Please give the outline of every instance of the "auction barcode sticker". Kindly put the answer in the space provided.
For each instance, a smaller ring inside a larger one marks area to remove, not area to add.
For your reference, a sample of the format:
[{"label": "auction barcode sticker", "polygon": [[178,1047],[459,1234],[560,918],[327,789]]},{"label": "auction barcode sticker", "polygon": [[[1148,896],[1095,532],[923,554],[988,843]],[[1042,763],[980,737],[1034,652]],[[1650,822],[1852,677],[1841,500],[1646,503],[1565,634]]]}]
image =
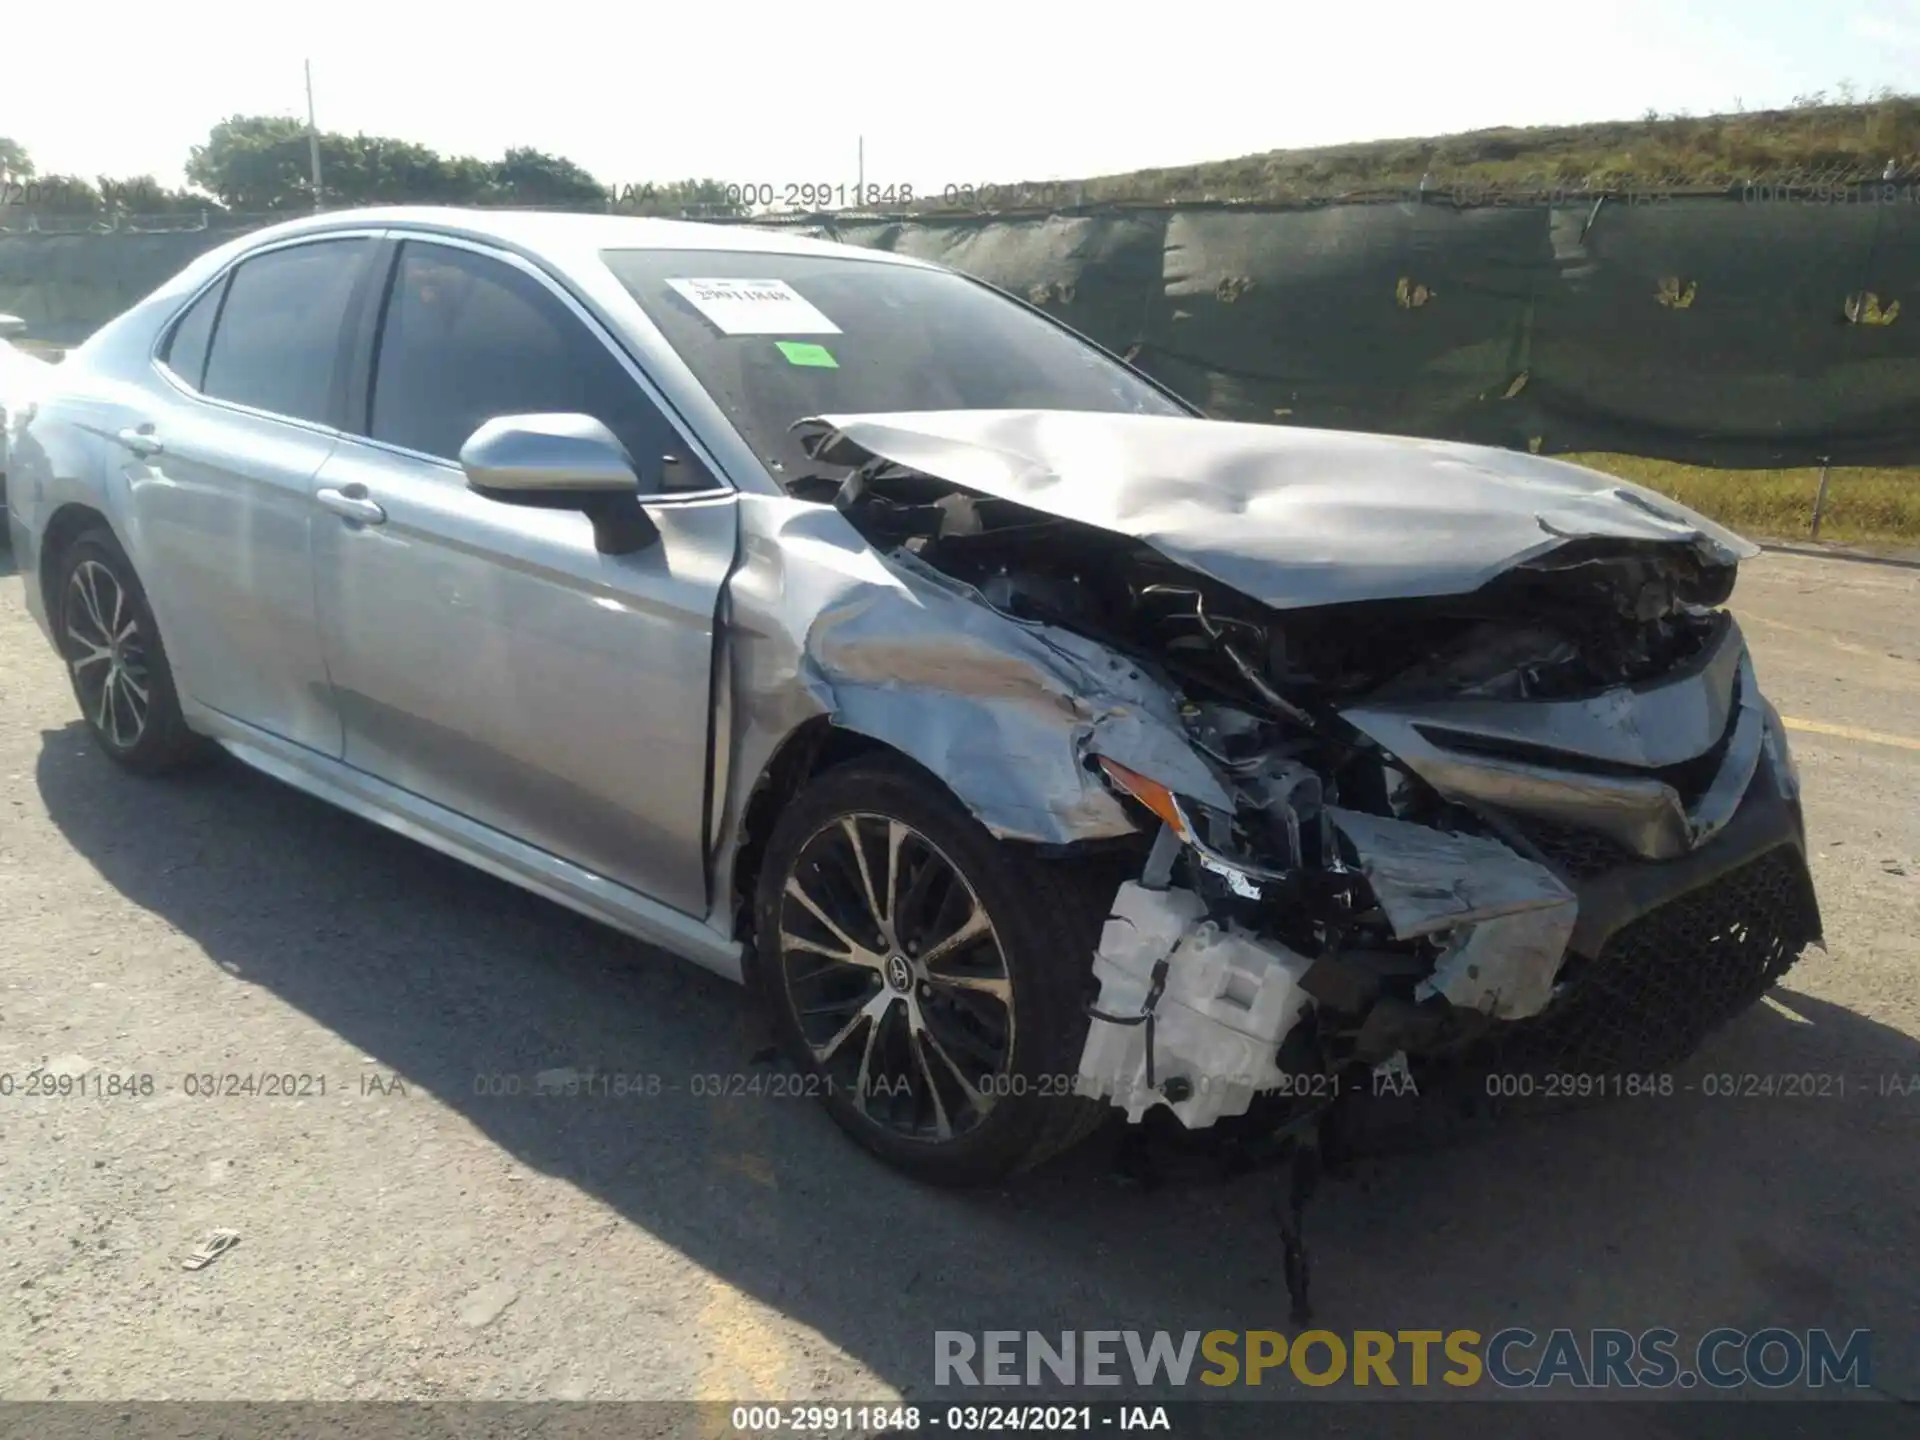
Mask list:
[{"label": "auction barcode sticker", "polygon": [[784,281],[775,279],[713,278],[675,278],[667,282],[724,333],[731,335],[803,335],[843,333],[831,320]]}]

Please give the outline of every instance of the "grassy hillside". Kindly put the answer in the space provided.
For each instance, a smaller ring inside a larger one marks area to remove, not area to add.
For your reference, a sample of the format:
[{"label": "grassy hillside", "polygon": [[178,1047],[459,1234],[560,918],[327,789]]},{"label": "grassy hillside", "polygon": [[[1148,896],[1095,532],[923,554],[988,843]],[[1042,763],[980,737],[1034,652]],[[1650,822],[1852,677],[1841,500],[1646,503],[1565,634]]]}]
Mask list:
[{"label": "grassy hillside", "polygon": [[[1920,96],[1881,94],[1863,102],[1817,93],[1783,109],[1704,116],[1669,115],[1577,126],[1500,128],[1442,137],[1389,140],[1258,154],[1192,165],[1067,181],[1001,186],[992,197],[993,208],[1069,203],[1327,199],[1405,192],[1429,176],[1441,192],[1629,186],[1724,188],[1756,179],[1798,176],[1804,184],[1877,181],[1890,165],[1910,185],[1920,176]],[[1629,456],[1583,455],[1564,457],[1658,489],[1746,533],[1775,540],[1807,537],[1819,470],[1749,471],[1715,470]],[[1820,534],[1825,539],[1911,546],[1920,540],[1920,469],[1834,469]]]},{"label": "grassy hillside", "polygon": [[1562,186],[1683,182],[1720,187],[1783,171],[1835,172],[1877,179],[1890,161],[1902,172],[1920,171],[1920,96],[1880,95],[1862,102],[1839,103],[1820,93],[1802,98],[1793,108],[1706,116],[1668,115],[1576,126],[1489,129],[1444,137],[1400,139],[1258,154],[1194,165],[1004,188],[1013,195],[1025,188],[1042,204],[1065,191],[1091,202],[1322,198],[1408,188],[1430,174],[1440,186]]}]

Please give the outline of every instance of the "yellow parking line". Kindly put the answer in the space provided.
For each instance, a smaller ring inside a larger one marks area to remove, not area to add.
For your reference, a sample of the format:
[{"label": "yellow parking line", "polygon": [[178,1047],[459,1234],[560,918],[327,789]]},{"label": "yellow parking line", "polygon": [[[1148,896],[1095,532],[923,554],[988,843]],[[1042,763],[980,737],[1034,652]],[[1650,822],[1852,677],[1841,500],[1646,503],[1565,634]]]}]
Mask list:
[{"label": "yellow parking line", "polygon": [[[792,1367],[785,1339],[761,1314],[755,1302],[717,1276],[707,1276],[708,1298],[692,1324],[696,1334],[710,1349],[696,1380],[694,1399],[705,1402],[736,1400],[746,1395],[769,1396],[785,1394]],[[708,1428],[713,1436],[733,1431],[717,1425]]]},{"label": "yellow parking line", "polygon": [[1796,718],[1782,717],[1784,726],[1790,730],[1824,735],[1916,751],[1920,751],[1920,739]]}]

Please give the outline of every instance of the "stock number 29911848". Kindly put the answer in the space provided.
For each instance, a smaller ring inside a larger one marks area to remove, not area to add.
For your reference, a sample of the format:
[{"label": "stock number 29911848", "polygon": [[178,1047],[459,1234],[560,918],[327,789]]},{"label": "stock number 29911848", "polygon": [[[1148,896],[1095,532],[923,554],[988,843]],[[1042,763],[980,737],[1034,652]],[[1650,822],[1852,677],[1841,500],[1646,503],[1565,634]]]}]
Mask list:
[{"label": "stock number 29911848", "polygon": [[70,1074],[41,1069],[33,1069],[21,1073],[0,1072],[0,1099],[72,1099],[89,1098],[150,1097],[156,1093],[156,1081],[154,1075],[93,1072]]},{"label": "stock number 29911848", "polygon": [[734,1405],[730,1414],[731,1429],[743,1436],[815,1435],[851,1431],[860,1433],[918,1431],[923,1423],[918,1406],[894,1404],[793,1404],[789,1405]]}]

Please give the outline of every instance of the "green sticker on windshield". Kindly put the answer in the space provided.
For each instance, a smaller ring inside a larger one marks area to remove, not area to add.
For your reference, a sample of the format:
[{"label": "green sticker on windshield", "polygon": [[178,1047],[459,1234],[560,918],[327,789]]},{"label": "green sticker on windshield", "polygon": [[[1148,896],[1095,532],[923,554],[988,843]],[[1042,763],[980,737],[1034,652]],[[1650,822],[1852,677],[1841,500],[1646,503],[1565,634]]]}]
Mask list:
[{"label": "green sticker on windshield", "polygon": [[791,365],[825,368],[838,368],[837,362],[829,350],[818,343],[792,341],[777,341],[776,346]]}]

